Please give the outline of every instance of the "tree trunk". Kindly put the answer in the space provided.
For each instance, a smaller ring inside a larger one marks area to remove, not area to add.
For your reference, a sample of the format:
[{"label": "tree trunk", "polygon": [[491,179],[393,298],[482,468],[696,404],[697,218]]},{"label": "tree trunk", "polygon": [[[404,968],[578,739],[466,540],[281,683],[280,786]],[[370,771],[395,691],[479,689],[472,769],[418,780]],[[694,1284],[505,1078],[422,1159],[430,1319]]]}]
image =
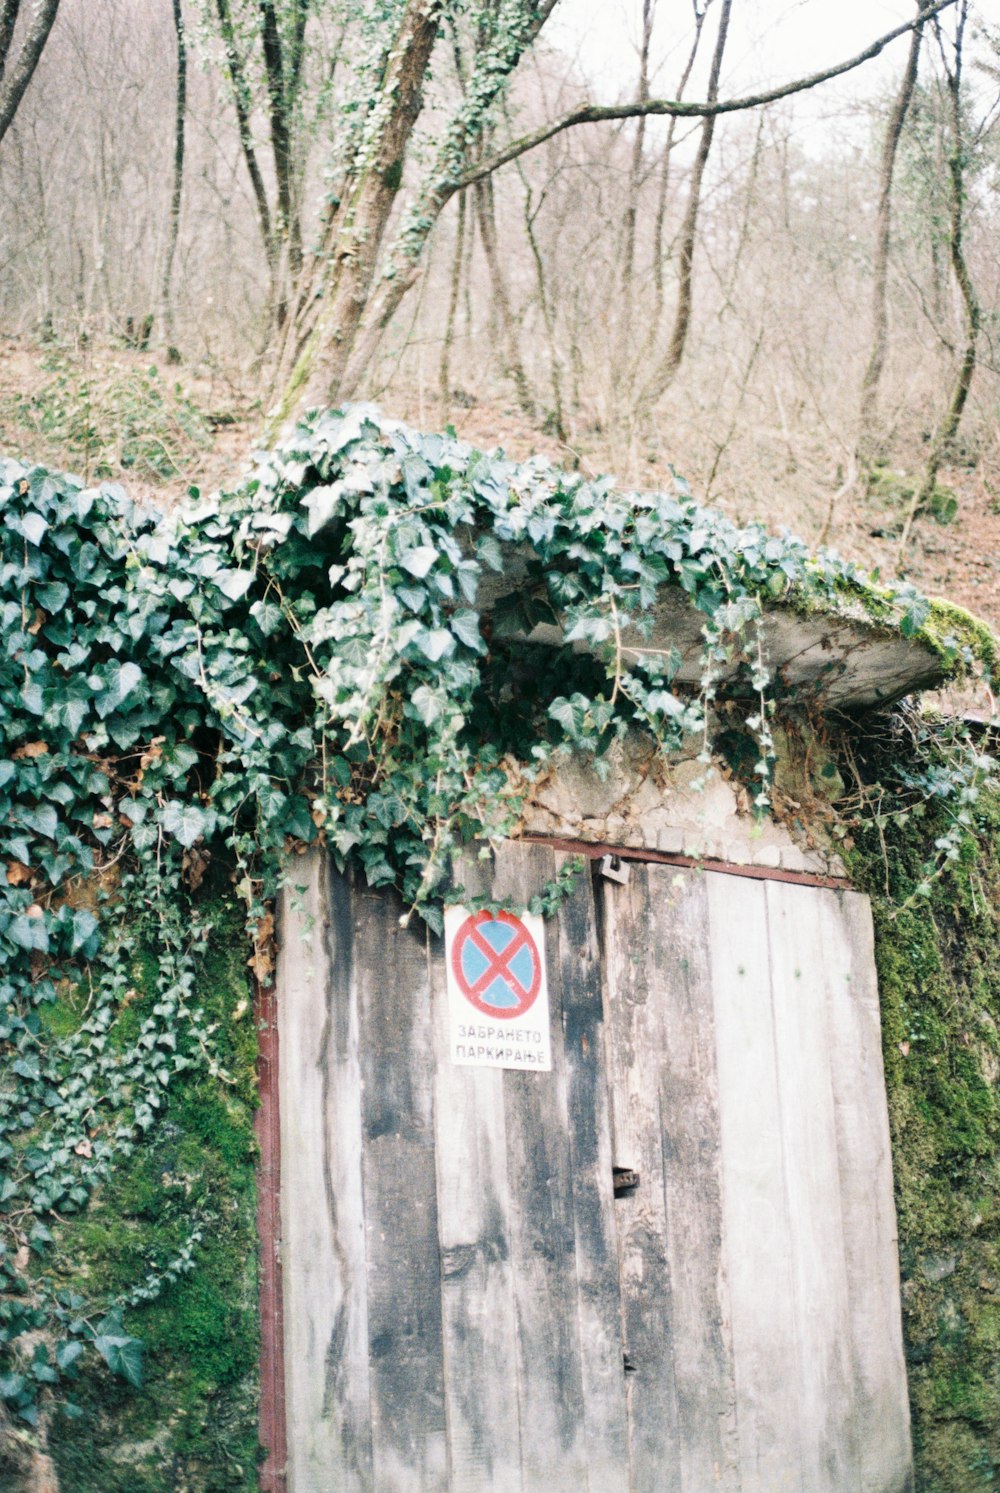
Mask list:
[{"label": "tree trunk", "polygon": [[948,161],[949,208],[949,250],[952,269],[961,294],[965,324],[965,345],[948,406],[932,442],[921,482],[912,498],[901,533],[897,554],[897,569],[901,568],[914,519],[933,492],[940,469],[957,434],[976,368],[977,344],[982,321],[981,309],[964,254],[965,158],[967,143],[962,115],[961,88],[964,34],[969,12],[969,0],[961,0],[956,25],[953,65],[945,67],[951,117],[951,146]]},{"label": "tree trunk", "polygon": [[[646,126],[645,116],[640,116],[636,126],[631,157],[626,205],[623,217],[623,238],[620,282],[622,303],[619,342],[619,362],[624,365],[631,343],[631,336],[638,202],[642,181]],[[655,5],[655,0],[643,0],[642,33],[638,87],[638,101],[643,104],[649,100],[649,61]]]},{"label": "tree trunk", "polygon": [[[697,225],[703,179],[712,144],[716,115],[709,114],[703,121],[698,150],[692,169],[686,212],[680,235],[678,296],[673,327],[667,353],[645,395],[644,403],[649,410],[666,391],[680,367],[690,325],[693,300],[693,270]],[[717,101],[721,69],[733,0],[722,0],[719,28],[711,65],[707,96],[709,104]]]},{"label": "tree trunk", "polygon": [[0,4],[0,142],[10,127],[22,98],[30,82],[54,23],[60,0],[33,0],[22,41],[11,70],[7,66],[13,39],[14,28],[20,9],[21,0],[3,0]]},{"label": "tree trunk", "polygon": [[[890,241],[892,188],[898,146],[916,83],[923,27],[918,26],[913,31],[906,65],[887,125],[881,161],[873,268],[872,309],[872,345],[861,387],[861,408],[856,460],[859,470],[868,477],[877,458],[878,397],[888,346],[887,284]],[[918,11],[923,7],[918,0]]]},{"label": "tree trunk", "polygon": [[401,183],[406,146],[422,106],[422,88],[440,24],[442,0],[410,0],[404,12],[394,46],[387,60],[380,95],[384,118],[381,129],[349,186],[349,198],[342,208],[318,318],[268,425],[272,434],[299,410],[337,402],[347,364],[371,293],[380,248],[395,197]]},{"label": "tree trunk", "polygon": [[271,279],[273,295],[276,282],[276,248],[269,203],[253,140],[250,124],[250,91],[236,42],[228,0],[216,0],[216,8],[236,115],[239,140],[251,183],[262,241]]},{"label": "tree trunk", "polygon": [[177,356],[173,345],[175,336],[173,299],[171,290],[173,266],[178,239],[182,197],[185,147],[186,90],[187,82],[187,54],[185,30],[181,0],[172,0],[173,17],[176,39],[177,66],[173,177],[166,249],[161,289],[161,323],[168,348],[168,357]]},{"label": "tree trunk", "polygon": [[454,253],[451,272],[447,313],[439,365],[439,398],[442,422],[447,417],[451,401],[450,359],[460,290],[466,228],[466,193],[460,193],[458,200],[458,219],[456,229]]},{"label": "tree trunk", "polygon": [[410,209],[388,256],[387,270],[364,320],[364,328],[355,345],[341,383],[341,394],[353,395],[383,333],[407,292],[418,279],[423,249],[444,207],[461,185],[457,179],[456,162],[467,157],[485,129],[491,109],[502,92],[525,50],[536,39],[558,0],[541,0],[518,29],[503,28],[495,38],[496,48],[484,48],[464,83],[464,101],[443,134],[443,139],[427,183]]},{"label": "tree trunk", "polygon": [[494,304],[497,312],[506,374],[511,378],[515,388],[518,404],[523,414],[530,420],[535,419],[535,406],[518,344],[517,328],[513,313],[509,289],[502,267],[496,233],[495,208],[491,181],[476,183],[474,190],[480,235],[492,283]]}]

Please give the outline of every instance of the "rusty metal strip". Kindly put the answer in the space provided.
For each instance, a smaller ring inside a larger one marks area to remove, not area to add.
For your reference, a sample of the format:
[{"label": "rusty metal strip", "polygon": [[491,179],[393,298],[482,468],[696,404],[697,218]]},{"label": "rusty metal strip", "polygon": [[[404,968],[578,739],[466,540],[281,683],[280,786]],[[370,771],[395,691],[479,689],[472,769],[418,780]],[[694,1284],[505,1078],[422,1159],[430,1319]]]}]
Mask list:
[{"label": "rusty metal strip", "polygon": [[545,845],[552,849],[598,859],[608,854],[626,860],[701,869],[707,872],[839,890],[852,890],[852,884],[848,878],[828,876],[812,873],[749,865],[663,852],[641,847],[628,847],[600,842],[583,841],[535,834],[527,834],[520,837],[524,842]]},{"label": "rusty metal strip", "polygon": [[280,1250],[280,1122],[277,1006],[275,984],[265,987],[255,980],[255,1007],[258,1035],[258,1062],[257,1066],[259,1105],[254,1121],[259,1150],[257,1219],[260,1248],[259,1310],[261,1327],[259,1441],[268,1455],[259,1470],[260,1493],[287,1493],[286,1461],[287,1457],[283,1345],[283,1307]]}]

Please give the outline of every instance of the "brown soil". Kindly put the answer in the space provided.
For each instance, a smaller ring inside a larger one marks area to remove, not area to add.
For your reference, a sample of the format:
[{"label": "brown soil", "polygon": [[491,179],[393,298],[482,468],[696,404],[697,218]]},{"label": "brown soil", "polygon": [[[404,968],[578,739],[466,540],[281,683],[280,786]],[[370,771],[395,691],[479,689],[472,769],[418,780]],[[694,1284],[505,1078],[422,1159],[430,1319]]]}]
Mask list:
[{"label": "brown soil", "polygon": [[[1000,633],[1000,447],[981,455],[977,467],[943,471],[939,480],[954,492],[958,512],[948,525],[923,517],[915,524],[906,560],[905,576],[927,595],[944,596],[974,613]],[[114,473],[135,496],[169,507],[193,484],[205,492],[234,484],[247,464],[261,421],[260,403],[238,378],[168,366],[153,352],[106,348],[77,350],[73,363],[85,368],[95,385],[123,370],[141,371],[157,364],[163,384],[177,384],[208,418],[212,431],[210,445],[191,454],[182,478],[162,482],[125,471]],[[583,449],[574,449],[537,430],[505,403],[484,401],[450,411],[450,419],[460,437],[485,448],[500,446],[515,459],[541,453],[560,465],[579,466],[589,476],[615,467],[597,432]],[[10,401],[17,395],[35,391],[51,377],[44,367],[46,352],[23,339],[0,338],[0,451],[79,472],[81,455],[61,447],[57,437],[41,435],[19,421]],[[897,503],[887,506],[854,491],[839,502],[828,542],[843,555],[887,578],[894,576],[898,533],[904,509]],[[817,537],[817,515],[825,510],[828,494],[789,493],[778,483],[760,485],[766,495],[751,501],[754,515],[770,526],[786,525],[809,539]],[[416,401],[404,393],[382,401],[383,407],[418,425],[421,411]],[[642,485],[654,487],[671,481],[666,459],[645,465]],[[748,517],[732,501],[719,504],[742,520]],[[437,424],[436,412],[424,412],[425,423]]]}]

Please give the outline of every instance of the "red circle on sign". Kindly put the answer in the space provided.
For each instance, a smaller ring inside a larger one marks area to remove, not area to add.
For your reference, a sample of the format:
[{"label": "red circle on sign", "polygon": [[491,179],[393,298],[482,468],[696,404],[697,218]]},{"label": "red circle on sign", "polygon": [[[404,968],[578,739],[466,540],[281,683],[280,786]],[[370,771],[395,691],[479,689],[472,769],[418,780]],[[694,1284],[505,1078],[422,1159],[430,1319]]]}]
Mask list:
[{"label": "red circle on sign", "polygon": [[[482,1014],[503,1020],[518,1019],[531,1008],[540,990],[542,966],[539,952],[532,936],[520,919],[504,911],[493,913],[483,910],[468,917],[459,928],[452,943],[451,956],[452,972],[462,995]],[[513,929],[513,935],[500,950],[495,949],[484,935],[484,925],[499,924]],[[527,948],[531,962],[531,979],[527,986],[510,967],[512,961],[523,948]],[[515,1003],[501,1006],[490,1002],[485,997],[498,978]],[[472,979],[465,967],[465,962],[472,949],[485,961],[485,968]]]}]

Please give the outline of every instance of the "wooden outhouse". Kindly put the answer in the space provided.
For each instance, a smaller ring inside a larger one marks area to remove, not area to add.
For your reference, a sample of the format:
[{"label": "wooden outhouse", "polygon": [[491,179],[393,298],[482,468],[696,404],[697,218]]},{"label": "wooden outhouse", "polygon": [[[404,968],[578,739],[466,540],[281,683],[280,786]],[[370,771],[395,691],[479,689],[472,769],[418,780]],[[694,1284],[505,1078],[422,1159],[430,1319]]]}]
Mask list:
[{"label": "wooden outhouse", "polygon": [[[534,789],[520,837],[459,868],[465,889],[522,905],[574,854],[585,854],[588,870],[530,943],[520,986],[528,993],[536,956],[544,967],[548,1063],[506,1065],[503,1054],[522,1055],[543,1007],[489,1014],[489,981],[514,967],[499,913],[476,927],[481,966],[413,920],[403,927],[398,899],[338,873],[321,850],[303,857],[281,907],[278,1024],[284,1411],[289,1492],[650,1493],[902,1493],[912,1481],[890,1152],[870,909],[821,833],[755,822],[740,810],[738,785],[692,761],[656,762],[640,741],[626,741],[605,781],[576,759]],[[765,628],[770,662],[789,683],[822,683],[826,703],[857,710],[934,680],[936,660],[918,644],[884,638],[866,624],[775,613]],[[650,645],[696,649],[697,624],[677,605],[662,612]],[[455,979],[471,1000],[465,1050],[456,1052]]]}]

